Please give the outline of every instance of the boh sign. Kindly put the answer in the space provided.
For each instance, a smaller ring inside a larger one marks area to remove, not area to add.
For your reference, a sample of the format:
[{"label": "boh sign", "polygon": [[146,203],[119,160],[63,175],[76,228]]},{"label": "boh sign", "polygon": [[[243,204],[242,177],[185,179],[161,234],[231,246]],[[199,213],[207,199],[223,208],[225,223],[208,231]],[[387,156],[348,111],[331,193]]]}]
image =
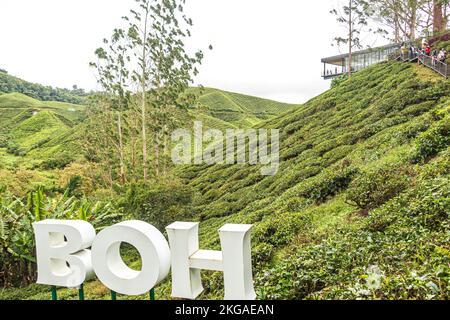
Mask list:
[{"label": "boh sign", "polygon": [[[198,223],[176,222],[166,228],[169,239],[169,244],[160,231],[150,224],[140,221],[126,221],[107,228],[97,234],[91,224],[85,221],[47,220],[33,223],[35,235],[39,284],[72,288],[78,287],[96,275],[101,282],[112,291],[126,295],[139,295],[147,293],[167,277],[171,268],[173,298],[196,299],[203,291],[200,270],[222,271],[224,275],[225,300],[252,300],[256,298],[252,278],[250,233],[252,226],[227,224],[219,230],[222,251],[199,250]],[[120,251],[121,243],[127,243],[135,247],[141,256],[142,268],[138,271],[129,268],[122,259]]]}]

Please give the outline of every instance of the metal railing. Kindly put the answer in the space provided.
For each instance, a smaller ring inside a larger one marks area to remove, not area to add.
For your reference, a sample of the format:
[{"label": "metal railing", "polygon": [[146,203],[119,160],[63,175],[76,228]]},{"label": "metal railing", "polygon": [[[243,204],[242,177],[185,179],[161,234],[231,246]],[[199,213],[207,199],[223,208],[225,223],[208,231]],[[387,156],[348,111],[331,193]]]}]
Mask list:
[{"label": "metal railing", "polygon": [[447,79],[449,75],[448,70],[448,66],[447,64],[443,62],[438,60],[434,57],[423,55],[418,56],[419,62],[435,71]]},{"label": "metal railing", "polygon": [[409,53],[408,54],[402,53],[400,50],[395,52],[389,56],[389,60],[395,60],[405,62],[412,62],[418,60],[422,64],[438,73],[447,79],[449,76],[449,68],[447,64],[439,60],[435,57],[425,55],[421,52]]},{"label": "metal railing", "polygon": [[419,53],[415,52],[402,53],[402,52],[403,51],[399,50],[389,55],[388,60],[393,61],[391,60],[395,60],[405,62],[412,62],[417,60],[419,56]]},{"label": "metal railing", "polygon": [[[324,74],[322,71],[321,75],[324,79],[337,77],[339,76],[348,74],[348,68],[341,68],[339,69],[332,70],[326,71]],[[368,67],[370,65],[365,65],[367,66],[356,66],[352,67],[352,74],[362,70]]]}]

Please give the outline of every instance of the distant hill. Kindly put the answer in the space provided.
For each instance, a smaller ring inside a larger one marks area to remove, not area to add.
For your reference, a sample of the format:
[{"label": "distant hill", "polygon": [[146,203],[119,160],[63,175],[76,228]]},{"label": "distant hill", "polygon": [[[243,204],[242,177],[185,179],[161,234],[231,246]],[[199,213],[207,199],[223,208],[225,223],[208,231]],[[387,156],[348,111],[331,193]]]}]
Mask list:
[{"label": "distant hill", "polygon": [[202,90],[196,89],[200,94],[199,100],[195,110],[198,118],[207,122],[212,127],[222,128],[231,125],[231,127],[242,128],[252,127],[264,121],[272,119],[282,114],[290,111],[298,107],[299,105],[288,104],[242,94],[229,92],[217,89],[209,88],[205,88]]},{"label": "distant hill", "polygon": [[[62,166],[74,160],[77,153],[75,148],[68,137],[74,134],[77,126],[84,118],[85,106],[51,101],[40,101],[20,93],[0,94],[0,165],[7,163],[8,168],[22,163],[31,168],[46,161],[53,161],[55,167]],[[59,160],[63,162],[58,164],[54,161]],[[1,161],[7,158],[9,161]]]},{"label": "distant hill", "polygon": [[[22,93],[14,92],[0,94],[0,170],[2,165],[10,168],[21,165],[30,168],[46,168],[50,169],[62,167],[81,156],[76,145],[81,122],[85,117],[85,106],[77,104],[54,101],[43,101]],[[296,107],[296,106],[244,95],[208,88],[200,93],[199,101],[195,108],[189,109],[190,118],[203,122],[205,128],[215,128],[223,130],[229,128],[246,128],[254,126],[266,120],[271,119]]]},{"label": "distant hill", "polygon": [[57,88],[29,82],[8,74],[4,70],[0,72],[0,93],[21,93],[33,98],[43,101],[55,101],[72,103],[77,104],[83,104],[87,95],[83,89],[75,89],[73,90]]}]

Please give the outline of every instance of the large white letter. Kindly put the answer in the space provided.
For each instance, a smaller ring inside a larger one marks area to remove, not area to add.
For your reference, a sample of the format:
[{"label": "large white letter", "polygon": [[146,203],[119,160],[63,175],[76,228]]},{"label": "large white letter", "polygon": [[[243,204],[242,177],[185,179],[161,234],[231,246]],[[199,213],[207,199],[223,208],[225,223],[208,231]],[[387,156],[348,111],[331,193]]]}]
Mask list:
[{"label": "large white letter", "polygon": [[176,222],[166,228],[172,252],[172,297],[176,298],[195,299],[203,290],[200,275],[200,270],[206,270],[221,271],[224,273],[225,289],[225,300],[254,300],[256,296],[253,286],[251,259],[251,254],[250,233],[253,225],[236,225],[228,224],[222,227],[219,231],[222,251],[217,251],[199,250],[198,233],[198,223],[194,223]]},{"label": "large white letter", "polygon": [[47,220],[39,222],[33,223],[33,227],[35,233],[38,274],[37,284],[68,287],[79,287],[85,280],[94,276],[91,260],[91,253],[88,249],[95,237],[95,230],[92,225],[85,221],[74,221]]},{"label": "large white letter", "polygon": [[[118,293],[128,295],[139,295],[148,292],[164,279],[168,275],[170,268],[170,250],[166,240],[159,230],[147,223],[140,221],[126,221],[102,230],[97,236],[92,245],[92,263],[97,276],[104,285],[110,289]],[[120,246],[122,242],[127,243],[135,247],[140,254],[142,261],[142,267],[141,271],[136,271],[128,267],[121,258],[120,251]]]}]

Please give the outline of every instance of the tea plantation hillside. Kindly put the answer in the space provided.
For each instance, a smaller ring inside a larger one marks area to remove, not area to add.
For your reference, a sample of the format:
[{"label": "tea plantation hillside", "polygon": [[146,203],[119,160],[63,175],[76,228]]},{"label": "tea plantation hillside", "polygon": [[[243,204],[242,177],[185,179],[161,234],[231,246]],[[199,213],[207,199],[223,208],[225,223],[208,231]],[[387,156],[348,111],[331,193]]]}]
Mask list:
[{"label": "tea plantation hillside", "polygon": [[[4,155],[0,158],[0,162],[3,166],[8,167],[26,162],[29,167],[33,167],[45,160],[49,161],[56,158],[61,158],[67,155],[67,161],[74,161],[76,152],[68,137],[76,132],[75,127],[83,121],[85,108],[86,107],[67,103],[49,101],[43,102],[19,93],[0,94],[0,154]],[[11,163],[5,163],[4,158],[8,155]],[[61,152],[65,149],[64,156]]]},{"label": "tea plantation hillside", "polygon": [[[283,103],[236,93],[229,92],[211,88],[205,88],[198,92],[200,94],[195,111],[195,118],[206,121],[206,126],[221,129],[228,127],[241,128],[245,128],[252,127],[264,121],[275,118],[275,117],[288,112],[299,106],[297,105]],[[210,122],[212,117],[215,122]],[[199,91],[197,88],[193,90]]]},{"label": "tea plantation hillside", "polygon": [[[260,298],[291,299],[395,298],[404,299],[441,299],[450,297],[450,148],[450,83],[423,67],[401,63],[383,63],[363,71],[290,113],[260,126],[281,129],[281,164],[279,173],[272,177],[261,177],[259,166],[218,166],[186,168],[182,172],[188,185],[198,192],[193,202],[195,218],[201,221],[201,237],[203,247],[219,248],[217,229],[226,223],[255,223],[253,239],[256,286]],[[219,278],[211,276],[208,283],[208,297],[220,297]]]},{"label": "tea plantation hillside", "polygon": [[[10,168],[27,162],[27,168],[35,168],[44,162],[45,167],[62,167],[77,159],[75,155],[79,153],[72,142],[77,141],[77,133],[85,116],[85,106],[68,103],[52,101],[41,101],[20,93],[14,92],[0,95],[0,165]],[[203,122],[204,127],[222,129],[239,127],[247,128],[288,111],[296,106],[239,94],[221,91],[216,89],[207,89],[199,93],[199,104],[194,108],[189,110],[191,118]]]},{"label": "tea plantation hillside", "polygon": [[[256,125],[261,127],[281,129],[280,170],[276,176],[261,176],[259,166],[226,165],[183,167],[177,170],[191,196],[179,196],[181,207],[189,209],[191,216],[182,218],[200,222],[200,242],[203,249],[220,249],[218,229],[226,223],[250,223],[255,225],[252,238],[255,287],[259,298],[284,299],[450,299],[450,83],[421,66],[396,62],[374,65],[356,74],[349,80],[335,84],[332,89],[287,113]],[[50,299],[49,287],[34,285],[25,288],[0,290],[0,299]],[[204,272],[203,277],[205,291],[201,299],[219,299],[223,298],[223,283],[221,273]],[[86,299],[109,299],[110,292],[96,280],[85,285]],[[169,281],[156,288],[156,299],[169,298],[171,289]],[[61,299],[77,299],[77,290],[59,290]],[[148,207],[170,205],[166,212],[176,212],[178,205],[164,201]],[[139,268],[139,261],[134,260],[131,265]],[[245,106],[238,103],[236,110]],[[215,94],[208,97],[217,99]]]}]

